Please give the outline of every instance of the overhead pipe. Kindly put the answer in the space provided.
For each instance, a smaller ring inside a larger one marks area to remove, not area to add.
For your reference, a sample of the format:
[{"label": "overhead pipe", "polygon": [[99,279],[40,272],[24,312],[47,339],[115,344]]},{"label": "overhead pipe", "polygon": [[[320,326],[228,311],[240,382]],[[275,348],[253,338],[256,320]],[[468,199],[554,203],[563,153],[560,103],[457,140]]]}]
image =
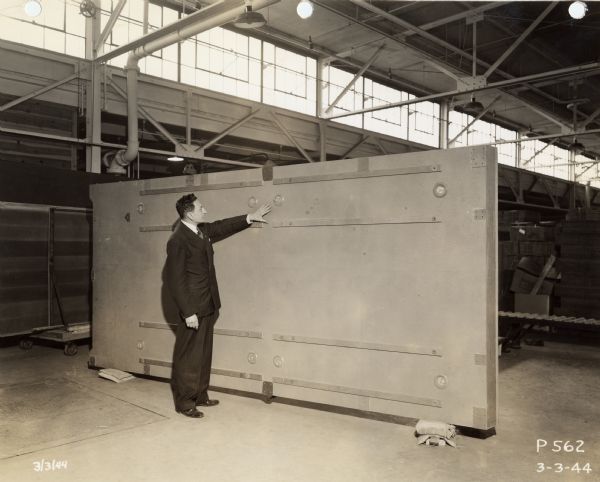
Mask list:
[{"label": "overhead pipe", "polygon": [[[149,41],[129,53],[125,68],[127,81],[128,142],[127,140],[127,149],[118,151],[113,158],[106,172],[121,174],[125,173],[125,167],[131,163],[137,156],[139,150],[138,131],[138,84],[139,60],[161,49],[200,33],[233,21],[243,12],[244,6],[249,2],[242,0],[224,0],[218,3],[213,4],[191,15],[198,16],[198,21],[191,24],[188,17],[181,29],[170,31],[164,35]],[[252,6],[254,11],[267,7],[281,0],[252,0]],[[168,30],[172,30],[172,26],[167,26]]]}]

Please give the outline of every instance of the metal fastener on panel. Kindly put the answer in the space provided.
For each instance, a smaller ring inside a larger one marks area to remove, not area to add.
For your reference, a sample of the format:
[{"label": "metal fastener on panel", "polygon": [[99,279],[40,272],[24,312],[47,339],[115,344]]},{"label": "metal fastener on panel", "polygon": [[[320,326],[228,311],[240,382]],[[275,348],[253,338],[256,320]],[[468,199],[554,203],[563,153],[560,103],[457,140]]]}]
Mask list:
[{"label": "metal fastener on panel", "polygon": [[273,359],[273,363],[275,367],[280,368],[283,366],[284,360],[282,356],[276,355]]},{"label": "metal fastener on panel", "polygon": [[251,364],[255,364],[257,361],[257,354],[253,352],[250,352],[247,357],[249,363]]},{"label": "metal fastener on panel", "polygon": [[437,183],[434,185],[433,192],[434,196],[438,198],[441,198],[447,195],[447,188],[445,184],[443,183]]},{"label": "metal fastener on panel", "polygon": [[485,220],[486,216],[486,209],[476,209],[472,212],[474,212],[474,219],[477,220]]},{"label": "metal fastener on panel", "polygon": [[144,212],[144,205],[143,203],[139,203],[137,206],[137,211],[139,214],[143,214]]},{"label": "metal fastener on panel", "polygon": [[248,201],[248,206],[252,208],[254,208],[256,207],[258,203],[257,199],[253,196],[251,196]]},{"label": "metal fastener on panel", "polygon": [[439,375],[435,377],[434,383],[436,387],[440,389],[444,389],[447,387],[448,381],[447,377],[443,375]]},{"label": "metal fastener on panel", "polygon": [[139,340],[138,342],[137,340],[137,349],[139,350],[143,350],[144,346],[144,341]]},{"label": "metal fastener on panel", "polygon": [[278,194],[275,196],[273,201],[276,206],[280,206],[284,203],[285,199],[283,195]]}]

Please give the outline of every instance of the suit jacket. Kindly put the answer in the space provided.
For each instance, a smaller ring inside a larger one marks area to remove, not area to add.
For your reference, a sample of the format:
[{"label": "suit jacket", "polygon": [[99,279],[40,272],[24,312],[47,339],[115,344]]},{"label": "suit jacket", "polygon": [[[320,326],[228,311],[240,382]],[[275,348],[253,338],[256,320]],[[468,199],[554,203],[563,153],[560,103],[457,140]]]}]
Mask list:
[{"label": "suit jacket", "polygon": [[167,287],[180,311],[181,316],[185,318],[195,314],[200,317],[209,315],[220,308],[221,304],[215,270],[212,244],[240,231],[250,226],[243,215],[222,220],[211,223],[204,223],[197,225],[203,236],[196,234],[181,222],[178,223],[167,244],[166,275],[165,279]]}]

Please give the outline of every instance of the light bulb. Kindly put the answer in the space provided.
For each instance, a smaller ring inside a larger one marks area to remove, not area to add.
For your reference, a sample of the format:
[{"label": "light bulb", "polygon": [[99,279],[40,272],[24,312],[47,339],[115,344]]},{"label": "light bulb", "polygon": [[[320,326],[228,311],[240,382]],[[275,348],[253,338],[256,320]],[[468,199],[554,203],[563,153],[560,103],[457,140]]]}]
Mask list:
[{"label": "light bulb", "polygon": [[298,3],[297,8],[297,13],[300,18],[304,19],[308,18],[313,14],[313,10],[314,8],[312,3],[308,0],[302,0]]},{"label": "light bulb", "polygon": [[585,2],[581,1],[575,1],[570,4],[568,9],[570,16],[575,19],[582,19],[586,14],[588,8]]},{"label": "light bulb", "polygon": [[42,7],[41,3],[37,0],[29,0],[25,3],[24,8],[25,12],[27,16],[32,17],[36,17],[40,15],[42,11]]}]

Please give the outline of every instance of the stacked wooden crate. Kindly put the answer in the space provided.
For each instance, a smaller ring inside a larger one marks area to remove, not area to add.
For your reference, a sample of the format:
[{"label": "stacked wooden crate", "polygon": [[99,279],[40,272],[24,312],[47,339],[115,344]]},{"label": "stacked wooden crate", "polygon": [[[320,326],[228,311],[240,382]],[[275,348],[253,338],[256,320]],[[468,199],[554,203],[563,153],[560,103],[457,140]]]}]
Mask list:
[{"label": "stacked wooden crate", "polygon": [[[541,221],[540,213],[531,211],[499,211],[499,310],[504,311],[514,311],[514,293],[529,294],[546,262],[555,249],[555,234],[556,228],[554,223],[546,223]],[[552,280],[543,283],[539,294],[549,294],[552,290]]]},{"label": "stacked wooden crate", "polygon": [[556,294],[558,298],[555,313],[560,315],[575,316],[600,319],[600,209],[579,209],[569,211],[566,220],[561,227],[558,237],[560,257],[557,263],[563,277],[556,288]]}]

